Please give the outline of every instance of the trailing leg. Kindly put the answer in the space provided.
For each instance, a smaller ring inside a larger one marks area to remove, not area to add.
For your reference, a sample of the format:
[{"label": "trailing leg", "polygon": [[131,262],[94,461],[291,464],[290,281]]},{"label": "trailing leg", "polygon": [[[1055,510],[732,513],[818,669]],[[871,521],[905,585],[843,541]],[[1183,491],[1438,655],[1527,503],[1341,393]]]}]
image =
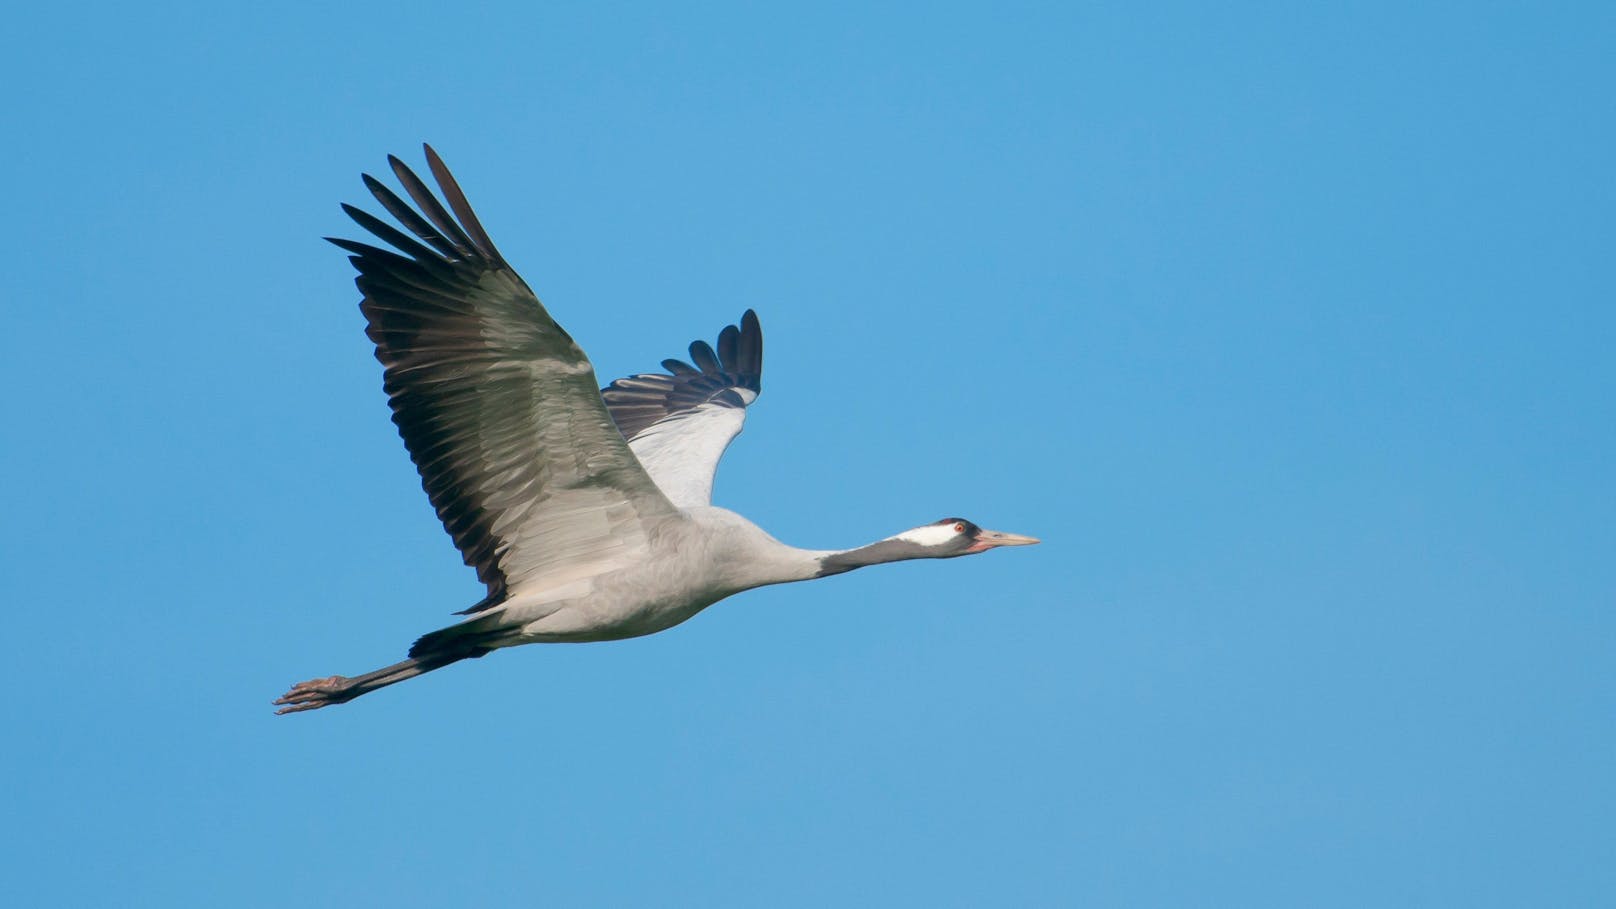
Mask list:
[{"label": "trailing leg", "polygon": [[298,683],[272,703],[282,706],[277,715],[312,710],[331,705],[344,703],[367,693],[449,665],[462,659],[481,656],[489,651],[480,649],[455,655],[437,655],[423,658],[411,657],[400,662],[353,678],[334,676]]}]

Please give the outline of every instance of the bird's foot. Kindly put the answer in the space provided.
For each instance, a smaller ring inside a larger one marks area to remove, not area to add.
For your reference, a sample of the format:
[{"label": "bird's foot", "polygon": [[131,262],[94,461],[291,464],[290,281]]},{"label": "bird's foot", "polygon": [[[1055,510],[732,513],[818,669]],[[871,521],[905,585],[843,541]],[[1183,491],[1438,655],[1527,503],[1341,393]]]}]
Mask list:
[{"label": "bird's foot", "polygon": [[350,686],[350,681],[346,676],[334,675],[329,677],[297,683],[285,694],[273,701],[273,705],[284,705],[276,714],[280,715],[316,709],[332,704],[342,703],[348,699],[342,696]]}]

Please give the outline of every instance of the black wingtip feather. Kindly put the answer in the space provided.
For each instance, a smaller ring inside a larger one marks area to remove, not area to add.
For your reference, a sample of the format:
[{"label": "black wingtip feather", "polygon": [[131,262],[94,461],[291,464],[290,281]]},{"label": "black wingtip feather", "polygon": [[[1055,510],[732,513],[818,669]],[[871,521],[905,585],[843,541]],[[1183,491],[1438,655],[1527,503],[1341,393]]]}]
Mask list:
[{"label": "black wingtip feather", "polygon": [[[454,251],[453,256],[460,259],[479,258],[480,251],[425,183],[402,161],[390,154],[389,163],[395,175],[420,210]],[[504,263],[495,261],[490,263],[497,266]]]},{"label": "black wingtip feather", "polygon": [[706,341],[698,340],[691,343],[689,350],[693,364],[699,368],[703,373],[716,374],[722,372],[721,364],[711,346]]},{"label": "black wingtip feather", "polygon": [[363,175],[367,187],[378,202],[401,224],[447,259],[460,258],[461,252],[426,220],[386,186],[368,175]]},{"label": "black wingtip feather", "polygon": [[400,258],[394,253],[357,241],[334,237],[324,237],[327,241],[358,257],[377,257],[392,256]]},{"label": "black wingtip feather", "polygon": [[754,310],[748,309],[741,318],[739,346],[737,357],[737,372],[749,382],[748,387],[755,392],[760,391],[763,350],[763,341],[759,319]]},{"label": "black wingtip feather", "polygon": [[738,365],[738,354],[740,335],[740,331],[735,325],[729,325],[722,330],[718,339],[717,350],[721,365],[726,372],[735,372]]},{"label": "black wingtip feather", "polygon": [[344,203],[343,210],[360,226],[400,251],[423,263],[439,262],[441,258],[436,252],[365,211]]},{"label": "black wingtip feather", "polygon": [[470,236],[476,249],[494,263],[503,264],[504,260],[481,224],[453,175],[430,144],[422,143],[429,166],[446,200],[465,230]]}]

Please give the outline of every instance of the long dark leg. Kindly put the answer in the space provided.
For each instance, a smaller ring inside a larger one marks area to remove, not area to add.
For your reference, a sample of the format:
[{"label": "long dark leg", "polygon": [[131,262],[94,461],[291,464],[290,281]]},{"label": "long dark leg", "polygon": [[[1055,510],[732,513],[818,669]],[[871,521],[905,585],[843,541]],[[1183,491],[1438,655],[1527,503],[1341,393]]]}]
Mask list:
[{"label": "long dark leg", "polygon": [[480,649],[455,655],[436,655],[420,658],[412,657],[400,662],[353,678],[334,676],[298,683],[272,703],[281,707],[277,715],[312,710],[331,705],[344,703],[367,693],[423,674],[466,658],[482,656],[489,651]]}]

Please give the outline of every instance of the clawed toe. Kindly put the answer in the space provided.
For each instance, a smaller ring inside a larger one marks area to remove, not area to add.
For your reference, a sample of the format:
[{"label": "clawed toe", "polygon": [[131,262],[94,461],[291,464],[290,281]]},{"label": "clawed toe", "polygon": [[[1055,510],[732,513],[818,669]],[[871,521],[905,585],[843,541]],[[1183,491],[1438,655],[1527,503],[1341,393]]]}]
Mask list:
[{"label": "clawed toe", "polygon": [[338,675],[297,683],[285,694],[273,701],[272,705],[284,705],[277,715],[316,709],[338,701],[335,696],[341,693],[347,685],[348,678]]}]

